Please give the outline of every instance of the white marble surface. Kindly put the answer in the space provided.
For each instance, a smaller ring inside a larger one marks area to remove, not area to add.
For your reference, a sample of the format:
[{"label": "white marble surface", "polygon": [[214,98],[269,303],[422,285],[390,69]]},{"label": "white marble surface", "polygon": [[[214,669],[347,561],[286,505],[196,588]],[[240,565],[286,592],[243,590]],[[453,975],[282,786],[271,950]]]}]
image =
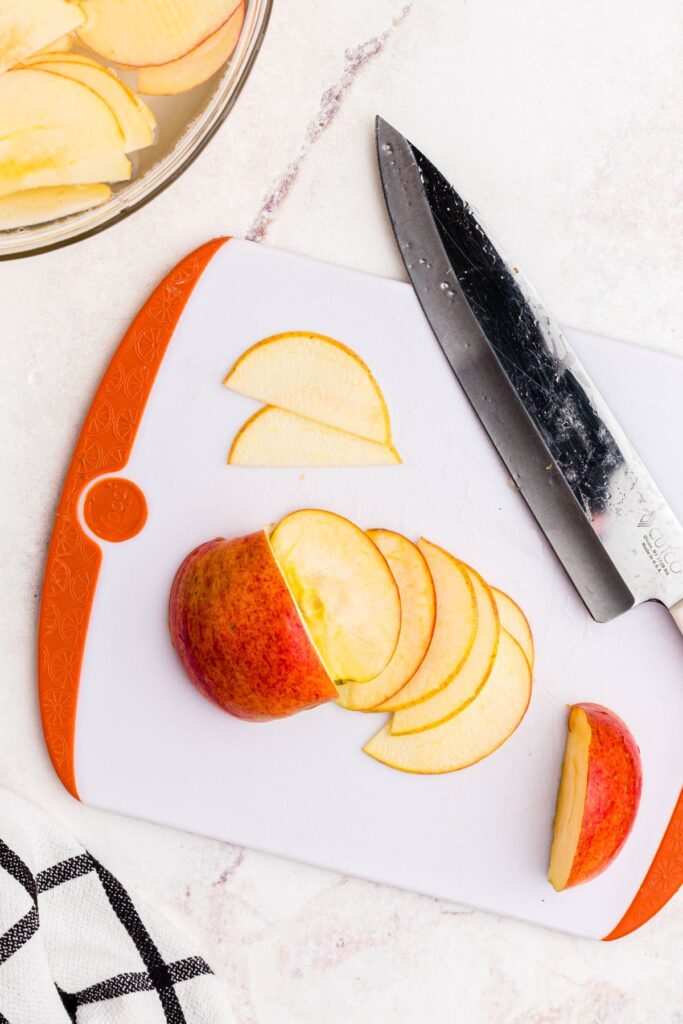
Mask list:
[{"label": "white marble surface", "polygon": [[5,399],[0,407],[0,465],[4,490],[0,514],[3,626],[0,650],[0,781],[52,811],[109,865],[194,936],[228,989],[238,1024],[411,1024],[455,1020],[486,1024],[682,1024],[681,902],[680,895],[645,930],[616,944],[594,944],[91,810],[69,799],[51,771],[42,743],[36,701],[34,651],[39,584],[54,507],[67,459],[91,393],[131,316],[163,273],[185,253],[216,233],[248,234],[273,244],[389,276],[403,276],[379,198],[372,146],[372,118],[378,111],[413,137],[471,199],[564,323],[683,354],[681,274],[681,82],[676,73],[682,25],[678,0],[595,0],[568,5],[564,0],[345,0],[276,0],[271,29],[252,78],[223,130],[184,177],[149,207],[107,233],[62,252],[0,266],[1,373]]}]

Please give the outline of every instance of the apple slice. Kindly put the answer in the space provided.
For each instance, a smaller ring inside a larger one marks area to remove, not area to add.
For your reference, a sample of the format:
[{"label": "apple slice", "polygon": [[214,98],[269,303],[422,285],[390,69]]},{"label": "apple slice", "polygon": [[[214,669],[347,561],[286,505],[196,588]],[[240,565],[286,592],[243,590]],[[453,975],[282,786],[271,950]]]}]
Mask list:
[{"label": "apple slice", "polygon": [[408,735],[394,735],[388,722],[363,748],[369,756],[391,767],[407,772],[421,774],[439,774],[463,769],[491,754],[515,731],[525,714],[531,696],[531,671],[522,649],[506,631],[502,629],[497,653],[488,682],[473,701],[453,718],[435,728]]},{"label": "apple slice", "polygon": [[80,82],[98,94],[108,105],[116,118],[122,131],[124,143],[124,152],[129,153],[146,147],[154,143],[155,138],[154,131],[150,124],[154,119],[148,107],[149,117],[144,114],[141,108],[142,102],[114,74],[101,65],[95,66],[76,60],[71,60],[69,54],[63,54],[61,58],[50,61],[45,58],[38,60],[34,59],[29,62],[30,67],[50,73],[58,74]]},{"label": "apple slice", "polygon": [[412,676],[424,659],[430,644],[436,620],[436,596],[433,582],[425,557],[415,545],[402,535],[388,530],[369,530],[368,534],[387,560],[398,587],[402,611],[401,626],[398,643],[390,662],[378,676],[364,683],[348,683],[340,688],[338,703],[349,710],[368,710],[398,692]]},{"label": "apple slice", "polygon": [[397,710],[409,707],[435,694],[448,685],[465,662],[473,646],[477,630],[477,604],[472,581],[462,565],[448,552],[421,538],[417,545],[427,561],[436,591],[436,619],[432,639],[425,658],[409,681],[392,697],[377,706],[376,711]]},{"label": "apple slice", "polygon": [[372,678],[384,670],[396,648],[400,632],[401,608],[398,588],[387,562],[377,546],[363,531],[348,520],[331,512],[305,508],[286,516],[276,527],[270,539],[274,553],[321,656],[335,682],[362,682]]},{"label": "apple slice", "polygon": [[494,587],[491,587],[498,611],[501,626],[506,629],[521,646],[533,672],[534,662],[534,646],[532,632],[528,621],[524,613],[512,598],[504,592]]},{"label": "apple slice", "polygon": [[84,14],[79,4],[65,0],[2,0],[0,7],[0,72],[7,69],[81,25],[84,20]]},{"label": "apple slice", "polygon": [[173,95],[187,91],[206,81],[227,62],[236,46],[243,26],[245,11],[244,0],[241,0],[238,7],[222,26],[197,47],[178,59],[167,64],[139,69],[138,90],[147,95]]},{"label": "apple slice", "polygon": [[67,33],[54,40],[47,46],[37,51],[35,55],[49,56],[55,54],[62,54],[71,51],[74,45],[75,39],[74,33]]},{"label": "apple slice", "polygon": [[605,870],[622,848],[634,824],[642,791],[642,772],[640,754],[634,738],[625,723],[613,712],[599,705],[585,703],[571,707],[554,827],[548,879],[558,892],[589,880]]},{"label": "apple slice", "polygon": [[256,413],[245,423],[235,438],[228,457],[229,465],[258,467],[295,466],[349,466],[394,465],[402,461],[393,446],[380,444],[272,406],[267,406]]},{"label": "apple slice", "polygon": [[9,230],[38,224],[77,213],[101,205],[111,197],[111,190],[106,184],[91,184],[89,185],[77,185],[57,186],[25,190],[0,197],[0,230]]},{"label": "apple slice", "polygon": [[237,361],[224,381],[226,386],[244,395],[382,444],[390,444],[390,425],[387,407],[382,394],[369,369],[353,351],[335,340],[313,333],[296,332],[272,336],[251,347]]},{"label": "apple slice", "polygon": [[477,631],[472,647],[464,663],[448,683],[434,695],[395,713],[391,723],[391,732],[397,735],[409,734],[436,727],[456,715],[474,699],[489,678],[498,648],[500,632],[500,622],[494,597],[490,589],[481,576],[464,563],[460,563],[470,579],[474,589],[477,608]]},{"label": "apple slice", "polygon": [[80,0],[88,21],[78,30],[81,40],[96,53],[114,62],[138,68],[153,65],[163,65],[175,60],[197,47],[226,23],[236,6],[236,0],[115,0]]},{"label": "apple slice", "polygon": [[117,121],[108,105],[88,87],[64,77],[28,68],[9,70],[0,76],[0,196],[24,189],[67,184],[86,184],[130,179],[131,165],[123,151],[123,137]]}]

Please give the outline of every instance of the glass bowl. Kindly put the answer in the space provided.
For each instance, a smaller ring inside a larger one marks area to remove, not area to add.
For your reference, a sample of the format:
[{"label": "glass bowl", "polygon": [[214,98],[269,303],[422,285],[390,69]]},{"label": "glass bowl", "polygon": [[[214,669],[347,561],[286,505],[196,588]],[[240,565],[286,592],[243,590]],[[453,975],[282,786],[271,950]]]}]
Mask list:
[{"label": "glass bowl", "polygon": [[[205,84],[183,94],[167,97],[143,97],[153,110],[158,122],[157,143],[132,155],[134,170],[133,180],[113,187],[113,196],[103,206],[39,225],[0,232],[0,260],[23,257],[58,248],[92,235],[118,222],[151,200],[184,171],[204,148],[230,112],[250,72],[261,45],[269,19],[273,0],[248,0],[244,23],[238,44],[228,64]],[[135,78],[129,76],[123,68],[116,68],[121,78],[134,86]]]}]

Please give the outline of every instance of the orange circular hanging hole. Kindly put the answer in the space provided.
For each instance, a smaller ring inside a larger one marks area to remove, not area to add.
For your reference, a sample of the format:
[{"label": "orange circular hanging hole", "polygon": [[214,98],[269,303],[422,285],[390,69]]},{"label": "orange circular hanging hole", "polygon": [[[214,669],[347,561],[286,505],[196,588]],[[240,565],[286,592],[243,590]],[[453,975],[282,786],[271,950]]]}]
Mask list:
[{"label": "orange circular hanging hole", "polygon": [[110,477],[99,481],[92,486],[87,494],[84,505],[84,516],[86,524],[94,534],[103,540],[111,542],[120,542],[130,539],[139,533],[144,526],[148,515],[146,499],[141,489],[130,480],[120,477]]}]

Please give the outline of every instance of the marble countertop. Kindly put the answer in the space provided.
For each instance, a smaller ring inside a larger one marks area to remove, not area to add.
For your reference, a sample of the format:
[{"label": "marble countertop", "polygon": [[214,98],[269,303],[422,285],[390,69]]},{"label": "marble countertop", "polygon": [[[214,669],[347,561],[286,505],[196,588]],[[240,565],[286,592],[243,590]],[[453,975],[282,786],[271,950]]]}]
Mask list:
[{"label": "marble countertop", "polygon": [[403,277],[380,197],[373,151],[372,119],[378,111],[412,137],[449,175],[532,279],[561,322],[683,355],[683,301],[680,286],[682,112],[674,32],[682,26],[677,0],[648,4],[603,0],[577,5],[537,0],[386,0],[309,3],[304,0],[276,0],[271,26],[255,70],[225,127],[188,172],[150,206],[102,235],[59,252],[0,266],[3,402],[0,412],[0,463],[5,489],[0,516],[0,553],[3,569],[3,641],[0,654],[0,782],[41,804],[68,825],[93,852],[192,935],[227,988],[238,1024],[405,1024],[457,1020],[485,1024],[681,1024],[683,902],[679,896],[644,930],[616,944],[596,944],[89,809],[70,799],[53,774],[41,739],[35,688],[34,646],[41,571],[62,476],[91,394],[129,320],[160,277],[188,251],[217,233],[231,233],[387,276]]}]

